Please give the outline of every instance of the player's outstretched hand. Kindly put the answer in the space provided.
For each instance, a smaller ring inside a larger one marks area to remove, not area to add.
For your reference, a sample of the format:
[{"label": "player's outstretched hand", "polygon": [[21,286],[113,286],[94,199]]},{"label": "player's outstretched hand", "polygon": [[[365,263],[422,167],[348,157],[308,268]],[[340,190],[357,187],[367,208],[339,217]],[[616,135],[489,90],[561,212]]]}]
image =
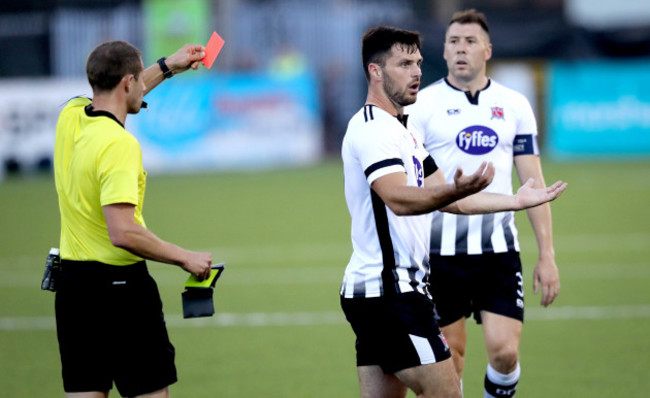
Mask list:
[{"label": "player's outstretched hand", "polygon": [[198,69],[200,62],[205,56],[205,49],[203,46],[194,44],[186,44],[166,59],[166,63],[169,69],[175,74],[181,73],[191,68],[195,70]]},{"label": "player's outstretched hand", "polygon": [[493,180],[495,173],[494,165],[490,162],[483,162],[472,175],[463,175],[463,171],[461,167],[458,167],[454,176],[454,182],[456,189],[466,196],[476,193],[486,188]]},{"label": "player's outstretched hand", "polygon": [[531,177],[525,184],[520,187],[515,196],[519,209],[525,209],[539,205],[553,200],[560,196],[568,186],[567,182],[558,181],[549,187],[541,188],[533,188],[534,184],[534,180]]},{"label": "player's outstretched hand", "polygon": [[194,252],[190,251],[188,257],[182,266],[184,270],[196,276],[199,281],[206,279],[210,276],[212,262],[212,258],[210,252]]}]

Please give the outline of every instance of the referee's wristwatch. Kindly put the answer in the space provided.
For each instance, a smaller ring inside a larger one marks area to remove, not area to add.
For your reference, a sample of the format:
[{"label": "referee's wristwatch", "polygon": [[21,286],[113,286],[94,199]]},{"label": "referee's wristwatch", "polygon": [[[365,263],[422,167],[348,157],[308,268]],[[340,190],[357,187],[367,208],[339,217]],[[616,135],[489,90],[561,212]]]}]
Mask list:
[{"label": "referee's wristwatch", "polygon": [[158,58],[157,62],[161,69],[163,73],[164,79],[170,78],[173,76],[173,72],[168,68],[165,62],[166,58],[167,57],[163,57],[159,59]]}]

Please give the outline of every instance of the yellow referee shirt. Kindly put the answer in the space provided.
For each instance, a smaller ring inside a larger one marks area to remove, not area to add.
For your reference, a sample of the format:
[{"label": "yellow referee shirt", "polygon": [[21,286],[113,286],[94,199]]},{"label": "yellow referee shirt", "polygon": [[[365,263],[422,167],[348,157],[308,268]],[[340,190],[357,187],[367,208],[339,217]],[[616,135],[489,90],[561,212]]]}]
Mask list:
[{"label": "yellow referee shirt", "polygon": [[108,233],[102,206],[119,203],[135,204],[135,221],[145,227],[142,210],[147,175],[142,166],[142,152],[138,142],[113,115],[107,112],[92,110],[90,99],[78,97],[69,101],[60,114],[56,129],[54,164],[55,181],[59,202],[61,221],[61,238],[60,243],[61,257],[66,260],[95,261],[115,265],[126,265],[138,262],[141,258],[125,250],[112,245]]}]

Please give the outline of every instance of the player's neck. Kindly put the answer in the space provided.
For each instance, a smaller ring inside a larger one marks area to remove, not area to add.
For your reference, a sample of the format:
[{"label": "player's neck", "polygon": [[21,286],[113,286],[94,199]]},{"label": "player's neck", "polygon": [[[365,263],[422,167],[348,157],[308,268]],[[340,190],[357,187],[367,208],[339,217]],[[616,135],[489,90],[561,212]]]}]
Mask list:
[{"label": "player's neck", "polygon": [[368,105],[373,105],[378,107],[387,112],[393,116],[395,116],[403,114],[403,107],[398,105],[393,102],[384,94],[383,90],[378,93],[374,90],[369,90],[368,93],[365,104]]},{"label": "player's neck", "polygon": [[472,79],[468,80],[455,78],[453,75],[449,74],[447,77],[448,82],[453,86],[458,89],[465,92],[470,92],[473,96],[479,91],[484,89],[487,85],[489,80],[487,76],[483,74]]}]

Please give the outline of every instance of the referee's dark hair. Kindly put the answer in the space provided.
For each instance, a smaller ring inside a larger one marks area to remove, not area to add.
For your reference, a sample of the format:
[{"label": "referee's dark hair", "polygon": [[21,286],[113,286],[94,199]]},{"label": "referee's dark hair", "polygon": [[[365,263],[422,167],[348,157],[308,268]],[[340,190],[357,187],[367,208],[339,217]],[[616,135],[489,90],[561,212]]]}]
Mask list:
[{"label": "referee's dark hair", "polygon": [[410,53],[420,50],[420,36],[418,32],[414,31],[405,30],[389,26],[378,26],[369,29],[365,32],[362,38],[362,57],[364,70],[367,81],[370,81],[368,68],[369,64],[375,63],[384,68],[386,59],[390,54],[394,45],[400,46]]},{"label": "referee's dark hair", "polygon": [[459,11],[453,14],[449,23],[448,26],[452,25],[453,23],[466,24],[477,23],[489,36],[489,30],[486,17],[484,13],[479,12],[474,9],[466,9],[468,10]]},{"label": "referee's dark hair", "polygon": [[94,49],[88,56],[86,64],[86,71],[89,82],[94,92],[98,92],[109,91],[116,87],[123,77],[132,73],[137,81],[143,69],[141,58],[141,51],[132,45],[124,41],[110,41],[101,44]]}]

